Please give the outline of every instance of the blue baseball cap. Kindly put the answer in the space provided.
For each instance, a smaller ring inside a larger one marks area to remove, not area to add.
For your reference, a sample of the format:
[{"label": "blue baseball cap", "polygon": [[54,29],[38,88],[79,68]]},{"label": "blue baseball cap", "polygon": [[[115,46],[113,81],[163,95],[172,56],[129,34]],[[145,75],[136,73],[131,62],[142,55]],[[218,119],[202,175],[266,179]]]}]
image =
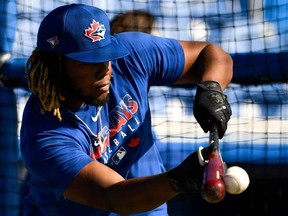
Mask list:
[{"label": "blue baseball cap", "polygon": [[110,23],[108,17],[104,11],[95,7],[82,4],[71,4],[67,5],[61,6],[51,11],[42,21],[39,28],[37,40],[37,48],[44,51],[63,54],[66,57],[76,61],[88,63],[95,63],[106,62],[124,57],[129,53],[127,49],[118,43],[116,38],[110,35]]}]

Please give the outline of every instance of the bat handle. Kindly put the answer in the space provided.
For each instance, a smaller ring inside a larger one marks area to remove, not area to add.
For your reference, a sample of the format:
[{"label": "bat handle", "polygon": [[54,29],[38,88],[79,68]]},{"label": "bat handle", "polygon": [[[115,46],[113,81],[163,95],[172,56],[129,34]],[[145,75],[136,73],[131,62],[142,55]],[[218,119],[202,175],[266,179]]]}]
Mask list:
[{"label": "bat handle", "polygon": [[209,140],[210,144],[213,148],[213,150],[208,157],[208,163],[206,163],[204,167],[204,171],[203,182],[201,190],[202,197],[207,201],[211,203],[216,203],[221,201],[225,196],[225,191],[226,191],[224,183],[222,179],[222,175],[223,176],[225,171],[222,158],[221,155],[219,145],[219,139],[218,134],[217,127],[215,123],[212,123],[210,129],[210,135]]},{"label": "bat handle", "polygon": [[210,136],[209,141],[211,146],[212,145],[214,147],[214,151],[217,151],[218,154],[223,166],[223,176],[226,171],[226,163],[222,160],[222,156],[221,156],[219,140],[218,131],[216,123],[211,123],[210,132]]},{"label": "bat handle", "polygon": [[216,123],[212,123],[210,129],[210,135],[209,142],[210,140],[210,145],[213,145],[217,148],[215,149],[219,149],[219,139],[217,127]]}]

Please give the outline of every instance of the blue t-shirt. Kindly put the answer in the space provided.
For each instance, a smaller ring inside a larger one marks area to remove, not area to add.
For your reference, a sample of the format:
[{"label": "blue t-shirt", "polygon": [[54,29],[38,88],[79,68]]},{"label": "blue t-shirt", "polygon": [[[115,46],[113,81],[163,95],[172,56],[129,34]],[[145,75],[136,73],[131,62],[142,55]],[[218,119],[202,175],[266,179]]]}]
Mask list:
[{"label": "blue t-shirt", "polygon": [[[72,111],[61,106],[62,121],[60,121],[50,113],[41,114],[37,100],[33,95],[29,98],[24,111],[21,132],[21,153],[30,176],[29,183],[29,190],[24,200],[24,209],[25,215],[78,215],[113,215],[113,213],[105,212],[74,203],[64,198],[62,194],[68,185],[84,166],[93,160],[97,160],[113,169],[127,179],[161,173],[165,170],[156,144],[156,140],[151,127],[150,111],[148,101],[148,92],[151,85],[165,85],[173,83],[178,80],[182,73],[184,66],[184,52],[178,41],[171,39],[165,39],[142,33],[130,32],[115,35],[117,41],[129,50],[129,55],[121,59],[112,61],[113,75],[110,87],[109,102],[102,107],[87,105]],[[165,204],[156,209],[142,215],[168,215]],[[98,112],[100,114],[98,118],[96,116]]]}]

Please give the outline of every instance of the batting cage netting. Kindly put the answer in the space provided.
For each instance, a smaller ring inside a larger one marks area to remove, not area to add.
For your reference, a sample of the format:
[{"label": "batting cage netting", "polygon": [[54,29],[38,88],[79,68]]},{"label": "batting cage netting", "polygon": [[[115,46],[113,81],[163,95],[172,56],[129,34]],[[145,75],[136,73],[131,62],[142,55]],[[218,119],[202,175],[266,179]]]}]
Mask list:
[{"label": "batting cage netting", "polygon": [[[225,92],[232,108],[233,114],[226,133],[220,144],[223,159],[229,166],[238,165],[246,169],[251,179],[250,185],[245,193],[235,196],[229,195],[219,204],[208,204],[199,196],[184,195],[169,202],[170,215],[207,215],[215,211],[222,215],[244,215],[249,213],[253,215],[287,215],[288,185],[288,67],[288,0],[139,0],[81,0],[77,1],[45,0],[1,0],[0,5],[0,73],[0,122],[0,215],[18,215],[21,208],[22,186],[25,182],[26,170],[22,163],[19,147],[19,132],[23,108],[30,93],[25,78],[25,66],[27,59],[36,46],[37,33],[39,25],[44,16],[53,9],[64,4],[81,3],[96,6],[106,11],[111,20],[118,15],[134,10],[142,10],[150,13],[155,19],[150,33],[160,36],[184,40],[210,41],[220,46],[231,55],[234,61],[234,76],[232,82]],[[208,136],[202,130],[193,115],[193,103],[195,95],[195,86],[164,86],[151,88],[150,95],[153,129],[160,141],[159,148],[166,168],[171,169],[182,161],[190,152],[194,151],[200,146],[207,146]]]}]

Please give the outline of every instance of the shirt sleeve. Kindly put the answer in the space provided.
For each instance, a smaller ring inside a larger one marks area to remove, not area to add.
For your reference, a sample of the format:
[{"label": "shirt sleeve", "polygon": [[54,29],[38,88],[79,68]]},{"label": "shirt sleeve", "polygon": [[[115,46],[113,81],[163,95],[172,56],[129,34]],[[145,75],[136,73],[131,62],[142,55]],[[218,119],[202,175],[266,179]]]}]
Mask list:
[{"label": "shirt sleeve", "polygon": [[73,179],[81,170],[85,166],[93,160],[89,156],[89,150],[84,147],[80,142],[85,138],[80,133],[76,134],[74,130],[70,131],[66,129],[65,136],[58,131],[42,132],[30,137],[26,141],[30,146],[23,146],[21,150],[28,170],[36,181],[44,188],[51,192],[59,199],[63,196],[62,195],[66,188]]},{"label": "shirt sleeve", "polygon": [[148,79],[149,85],[168,85],[174,83],[179,79],[183,72],[185,60],[183,48],[177,40],[173,39],[159,37],[144,33],[138,32],[126,32],[118,35],[117,38],[122,45],[127,47],[130,53],[128,57],[135,65],[135,67],[142,71]]}]

